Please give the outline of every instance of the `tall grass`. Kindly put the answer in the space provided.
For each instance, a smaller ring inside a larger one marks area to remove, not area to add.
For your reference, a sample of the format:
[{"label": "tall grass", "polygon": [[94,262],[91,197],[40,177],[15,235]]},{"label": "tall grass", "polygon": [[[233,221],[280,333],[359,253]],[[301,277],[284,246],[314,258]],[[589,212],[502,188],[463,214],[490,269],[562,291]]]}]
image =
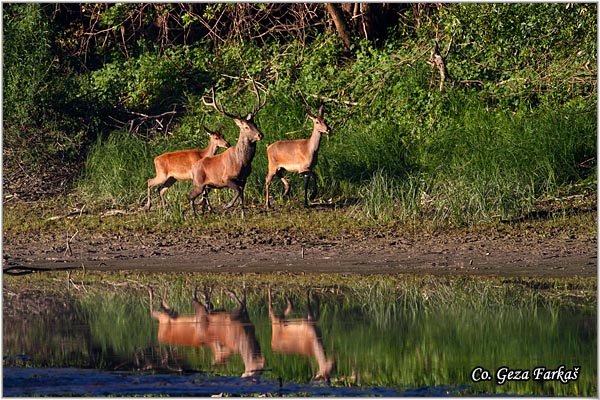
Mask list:
[{"label": "tall grass", "polygon": [[[430,67],[410,52],[416,48],[374,50],[366,47],[352,62],[333,68],[323,68],[335,57],[335,44],[326,41],[308,49],[299,47],[277,55],[269,66],[278,72],[277,79],[265,82],[269,90],[267,105],[259,112],[255,121],[266,138],[259,144],[245,192],[248,204],[262,205],[264,201],[264,181],[267,170],[266,146],[274,141],[309,137],[313,126],[305,117],[306,110],[315,113],[320,101],[307,94],[332,98],[325,103],[325,118],[333,129],[331,136],[322,138],[316,170],[320,194],[317,201],[345,205],[353,218],[376,222],[408,222],[425,219],[445,224],[464,225],[523,216],[534,209],[538,200],[564,186],[589,178],[596,173],[586,162],[595,159],[596,115],[590,99],[561,104],[541,104],[536,107],[511,109],[495,106],[487,93],[458,86],[442,92],[430,89]],[[199,105],[185,119],[177,132],[162,139],[148,142],[123,133],[116,133],[97,143],[90,155],[79,188],[90,199],[97,199],[111,206],[142,204],[145,197],[145,181],[153,175],[153,157],[167,150],[205,146],[205,138],[190,146],[190,126],[223,124],[225,137],[233,144],[240,132],[230,119],[208,113]],[[218,95],[232,113],[244,113],[252,109],[255,100],[250,90],[238,92],[238,80],[223,84]],[[291,200],[283,202],[279,180],[275,179],[272,188],[275,206],[302,206],[302,177],[288,173],[292,186]],[[168,193],[172,219],[186,209],[190,183],[176,183]],[[228,201],[234,193],[226,189],[211,194],[216,204]],[[290,62],[298,53],[304,53],[304,62],[298,65]],[[264,51],[264,58],[277,52],[277,46]]]},{"label": "tall grass", "polygon": [[148,167],[152,162],[148,144],[140,138],[130,135],[125,132],[114,132],[105,139],[99,138],[87,157],[84,174],[78,182],[78,190],[83,196],[84,201],[99,203],[108,207],[121,207],[135,203],[141,203],[144,196],[144,184],[150,176]]}]

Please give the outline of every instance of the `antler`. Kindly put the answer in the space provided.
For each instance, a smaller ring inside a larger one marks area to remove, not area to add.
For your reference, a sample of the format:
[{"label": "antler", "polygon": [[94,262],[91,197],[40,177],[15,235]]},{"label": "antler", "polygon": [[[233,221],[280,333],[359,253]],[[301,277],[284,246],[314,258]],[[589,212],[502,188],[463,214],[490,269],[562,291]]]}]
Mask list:
[{"label": "antler", "polygon": [[[202,99],[204,105],[207,106],[213,107],[217,112],[230,118],[241,118],[241,117],[229,113],[225,111],[222,104],[216,102],[215,95],[215,91],[213,86],[211,89],[211,98],[209,102],[204,96]],[[252,82],[253,86],[253,91],[256,95],[257,99],[257,105],[254,109],[249,115],[247,119],[253,119],[260,109],[263,108],[267,101],[266,96],[263,102],[260,96],[259,89],[254,79],[250,78]]]},{"label": "antler", "polygon": [[256,94],[257,98],[257,106],[251,114],[251,120],[256,115],[261,108],[263,108],[267,101],[266,96],[265,97],[264,102],[261,103],[261,100],[258,88],[254,79],[251,78],[251,79],[253,86],[253,92]]},{"label": "antler", "polygon": [[226,112],[223,108],[222,104],[217,104],[215,97],[215,91],[213,86],[211,89],[211,100],[210,102],[206,100],[206,97],[202,97],[202,100],[204,105],[213,107],[217,112],[230,118],[240,118],[238,117]]}]

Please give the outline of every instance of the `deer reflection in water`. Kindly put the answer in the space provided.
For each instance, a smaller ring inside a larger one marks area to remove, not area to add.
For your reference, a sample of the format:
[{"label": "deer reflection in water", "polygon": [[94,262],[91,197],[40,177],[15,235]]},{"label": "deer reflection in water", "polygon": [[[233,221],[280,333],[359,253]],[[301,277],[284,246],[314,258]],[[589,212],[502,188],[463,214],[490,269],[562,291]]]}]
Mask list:
[{"label": "deer reflection in water", "polygon": [[213,306],[210,300],[210,292],[202,291],[200,293],[204,299],[204,305],[197,298],[198,291],[196,287],[192,298],[195,314],[179,315],[166,304],[166,288],[161,303],[161,307],[164,311],[153,310],[153,291],[150,286],[148,290],[150,297],[150,315],[159,321],[158,337],[159,343],[192,347],[207,347],[211,349],[214,355],[213,365],[225,364],[233,353],[240,353],[245,366],[245,370],[241,377],[248,377],[261,374],[265,367],[265,361],[255,336],[255,329],[247,314],[245,294],[241,301],[232,291],[225,291],[237,303],[237,308],[232,312],[214,310]]},{"label": "deer reflection in water", "polygon": [[314,316],[310,301],[310,290],[306,291],[307,299],[307,317],[299,319],[287,319],[293,308],[290,298],[286,296],[287,307],[282,318],[277,317],[273,310],[271,292],[271,288],[268,288],[268,306],[272,329],[271,347],[273,351],[288,354],[298,354],[310,357],[314,357],[317,361],[319,368],[315,378],[329,380],[330,376],[335,364],[334,358],[326,358],[320,331],[316,323],[317,319]]}]

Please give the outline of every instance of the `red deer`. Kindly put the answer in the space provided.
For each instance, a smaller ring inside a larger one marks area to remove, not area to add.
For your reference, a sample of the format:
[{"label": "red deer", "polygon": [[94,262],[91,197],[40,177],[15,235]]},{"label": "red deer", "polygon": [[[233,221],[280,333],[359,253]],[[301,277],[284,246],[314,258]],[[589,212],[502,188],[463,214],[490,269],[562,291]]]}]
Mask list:
[{"label": "red deer", "polygon": [[261,103],[260,95],[253,80],[254,90],[257,97],[258,104],[254,111],[246,117],[236,116],[225,112],[222,106],[218,106],[215,100],[214,87],[212,91],[212,101],[208,102],[204,97],[203,104],[212,107],[223,115],[229,117],[238,125],[240,132],[237,144],[217,155],[203,158],[192,167],[193,187],[189,196],[191,209],[196,217],[195,198],[203,192],[202,207],[203,213],[207,204],[211,209],[208,197],[208,189],[217,189],[228,187],[236,191],[235,197],[224,208],[231,208],[239,197],[241,203],[242,217],[244,219],[244,197],[243,193],[247,178],[251,172],[251,164],[256,151],[256,142],[263,139],[263,135],[258,129],[253,121],[256,114],[267,102]]},{"label": "red deer", "polygon": [[313,190],[309,199],[314,200],[317,194],[317,188],[316,175],[313,170],[317,162],[318,151],[320,144],[322,133],[330,134],[330,128],[323,117],[323,105],[321,105],[316,117],[307,112],[307,116],[312,120],[314,125],[311,137],[306,139],[288,140],[275,142],[267,147],[268,167],[268,172],[266,178],[266,209],[270,208],[269,190],[272,179],[276,174],[284,185],[284,196],[288,195],[290,191],[290,185],[283,175],[285,171],[296,172],[304,176],[304,201],[305,207],[308,207],[307,193],[310,178],[313,177]]},{"label": "red deer", "polygon": [[207,156],[215,155],[219,147],[225,148],[229,148],[230,144],[226,140],[220,131],[220,128],[213,132],[204,127],[210,138],[207,147],[203,149],[183,150],[168,152],[154,158],[154,162],[156,173],[156,177],[148,180],[148,195],[146,209],[148,212],[151,207],[151,188],[157,185],[162,185],[159,192],[163,209],[167,207],[164,196],[166,191],[178,180],[192,180],[192,166],[199,160]]},{"label": "red deer", "polygon": [[165,311],[158,311],[153,309],[153,290],[149,286],[148,290],[150,297],[150,315],[159,321],[158,334],[159,343],[191,347],[207,347],[211,349],[214,355],[214,365],[224,364],[233,353],[240,353],[246,369],[241,377],[247,377],[261,374],[266,364],[255,336],[254,327],[248,316],[245,295],[241,301],[231,290],[226,292],[237,302],[237,308],[233,312],[219,311],[214,311],[210,299],[210,293],[201,292],[206,304],[199,302],[196,289],[192,299],[196,313],[189,315],[178,315],[166,304],[166,289],[160,307]]},{"label": "red deer", "polygon": [[290,299],[286,296],[287,306],[283,318],[277,317],[273,311],[271,295],[271,290],[269,287],[268,292],[268,302],[269,314],[272,326],[272,333],[271,346],[273,351],[288,354],[298,354],[310,357],[314,357],[317,361],[319,367],[315,379],[324,379],[329,380],[332,371],[335,364],[334,358],[327,359],[324,350],[320,333],[310,305],[310,295],[307,289],[307,318],[299,319],[287,319],[293,307]]}]

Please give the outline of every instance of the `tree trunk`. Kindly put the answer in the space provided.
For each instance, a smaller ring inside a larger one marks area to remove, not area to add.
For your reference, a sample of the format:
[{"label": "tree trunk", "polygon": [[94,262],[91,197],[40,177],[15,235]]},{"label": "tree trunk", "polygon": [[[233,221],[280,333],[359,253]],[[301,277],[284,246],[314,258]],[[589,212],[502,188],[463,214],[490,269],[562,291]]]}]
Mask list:
[{"label": "tree trunk", "polygon": [[342,11],[337,4],[333,3],[325,3],[326,8],[328,12],[331,16],[335,25],[337,31],[341,38],[344,45],[345,50],[350,50],[352,43],[352,41],[349,28]]}]

